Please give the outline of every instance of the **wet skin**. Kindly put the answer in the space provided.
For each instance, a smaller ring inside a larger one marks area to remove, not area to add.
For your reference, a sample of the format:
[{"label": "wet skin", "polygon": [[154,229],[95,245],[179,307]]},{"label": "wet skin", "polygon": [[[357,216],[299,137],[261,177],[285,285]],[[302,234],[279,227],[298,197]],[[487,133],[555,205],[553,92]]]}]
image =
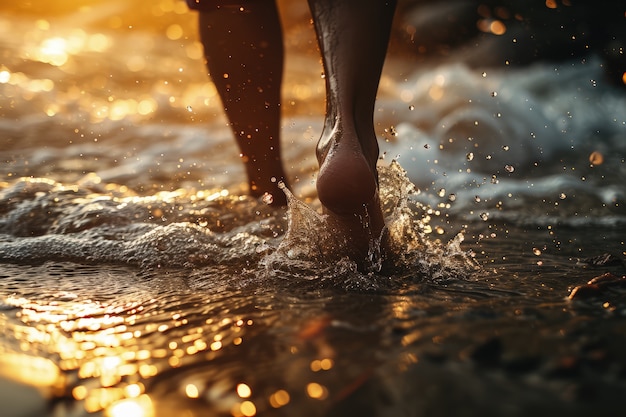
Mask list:
[{"label": "wet skin", "polygon": [[[326,111],[324,127],[317,149],[317,156],[320,166],[317,182],[318,196],[331,225],[347,240],[348,255],[358,262],[366,257],[371,244],[379,240],[385,226],[378,194],[378,176],[376,167],[379,151],[373,124],[375,98],[384,61],[396,2],[376,0],[309,0],[325,71],[326,93]],[[284,52],[279,18],[274,0],[255,0],[222,5],[200,12],[200,31],[210,74],[220,96],[242,155],[248,177],[251,195],[273,194],[273,204],[285,205],[285,197],[276,185],[286,179],[280,156],[280,92]]]},{"label": "wet skin", "polygon": [[207,67],[221,99],[233,133],[239,147],[246,171],[251,195],[257,197],[271,193],[274,205],[286,205],[286,197],[278,187],[279,181],[286,182],[286,175],[281,161],[280,144],[280,91],[282,82],[284,49],[278,13],[274,1],[255,0],[231,5],[219,5],[221,2],[209,1],[216,4],[215,9],[201,12],[199,16],[200,37],[204,47]]}]

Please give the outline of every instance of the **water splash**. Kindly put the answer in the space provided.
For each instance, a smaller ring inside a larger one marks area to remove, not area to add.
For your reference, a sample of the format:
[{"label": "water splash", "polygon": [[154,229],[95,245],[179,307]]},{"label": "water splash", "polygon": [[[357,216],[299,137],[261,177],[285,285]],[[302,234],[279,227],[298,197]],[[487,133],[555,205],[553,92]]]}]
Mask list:
[{"label": "water splash", "polygon": [[356,262],[349,259],[347,243],[341,234],[336,233],[330,218],[317,212],[293,196],[291,192],[283,187],[288,200],[288,231],[276,251],[265,257],[262,262],[270,276],[293,279],[302,278],[308,280],[331,281],[350,288],[378,288],[382,285],[389,285],[390,277],[406,276],[412,279],[430,279],[434,280],[466,278],[479,268],[470,253],[463,251],[460,245],[464,235],[459,234],[447,243],[429,240],[425,231],[429,229],[430,209],[410,197],[416,192],[414,186],[408,179],[404,170],[395,160],[388,166],[379,166],[381,202],[386,223],[386,227],[380,239],[372,239],[364,268],[359,268]]},{"label": "water splash", "polygon": [[40,264],[49,260],[94,264],[126,264],[150,268],[213,268],[225,266],[234,269],[233,276],[240,276],[245,269],[255,282],[270,277],[357,289],[386,288],[407,276],[413,279],[465,278],[476,268],[470,256],[461,249],[461,234],[446,245],[428,236],[432,210],[412,199],[416,189],[396,162],[387,167],[380,166],[380,195],[387,226],[380,239],[371,239],[368,256],[358,265],[348,257],[349,243],[329,218],[300,201],[285,189],[289,202],[286,225],[283,210],[270,208],[260,199],[230,195],[220,190],[206,191],[178,190],[145,196],[134,195],[122,186],[104,185],[93,179],[69,186],[47,179],[23,178],[0,191],[0,261]]}]

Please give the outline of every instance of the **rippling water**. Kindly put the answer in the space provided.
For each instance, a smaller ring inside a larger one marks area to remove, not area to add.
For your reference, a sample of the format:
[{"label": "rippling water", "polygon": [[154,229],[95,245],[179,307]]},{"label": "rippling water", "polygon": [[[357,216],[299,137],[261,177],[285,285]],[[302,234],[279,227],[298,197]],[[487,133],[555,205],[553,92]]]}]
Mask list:
[{"label": "rippling water", "polygon": [[[382,261],[374,256],[365,274],[333,250],[342,243],[327,229],[313,190],[317,165],[313,150],[321,129],[324,85],[305,3],[283,2],[287,51],[283,137],[286,164],[293,187],[289,210],[275,209],[245,195],[244,174],[214,88],[205,73],[193,16],[180,1],[155,2],[63,2],[0,6],[0,298],[0,400],[7,417],[100,415],[120,417],[227,415],[520,415],[537,414],[607,415],[623,408],[626,385],[624,259],[626,152],[626,94],[604,78],[602,56],[522,67],[470,68],[460,61],[419,64],[396,45],[386,66],[376,110],[376,128],[381,140],[381,193],[395,255]],[[585,286],[586,281],[607,273],[601,282]]]}]

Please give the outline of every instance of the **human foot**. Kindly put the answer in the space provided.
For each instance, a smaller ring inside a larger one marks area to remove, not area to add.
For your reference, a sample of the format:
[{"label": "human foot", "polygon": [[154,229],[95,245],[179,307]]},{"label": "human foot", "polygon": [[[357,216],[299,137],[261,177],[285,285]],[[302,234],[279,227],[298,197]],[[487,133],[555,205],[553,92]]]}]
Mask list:
[{"label": "human foot", "polygon": [[317,181],[318,196],[327,215],[336,232],[342,235],[347,244],[348,255],[359,264],[363,264],[369,258],[371,250],[379,245],[382,232],[385,225],[379,198],[377,176],[375,162],[368,161],[355,134],[348,134],[339,130],[334,130],[332,139],[328,140],[323,149],[319,149],[320,169]]}]

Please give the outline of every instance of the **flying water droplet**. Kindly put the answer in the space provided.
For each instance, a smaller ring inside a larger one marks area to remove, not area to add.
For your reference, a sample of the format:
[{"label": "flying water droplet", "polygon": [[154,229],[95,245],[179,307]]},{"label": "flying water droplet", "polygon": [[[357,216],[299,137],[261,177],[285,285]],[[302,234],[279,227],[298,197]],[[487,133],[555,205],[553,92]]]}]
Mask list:
[{"label": "flying water droplet", "polygon": [[604,161],[604,159],[603,154],[597,151],[593,151],[590,155],[589,158],[589,162],[593,165],[601,165]]},{"label": "flying water droplet", "polygon": [[263,203],[267,204],[268,205],[272,204],[274,200],[273,199],[273,195],[269,193],[265,193],[262,198]]}]

